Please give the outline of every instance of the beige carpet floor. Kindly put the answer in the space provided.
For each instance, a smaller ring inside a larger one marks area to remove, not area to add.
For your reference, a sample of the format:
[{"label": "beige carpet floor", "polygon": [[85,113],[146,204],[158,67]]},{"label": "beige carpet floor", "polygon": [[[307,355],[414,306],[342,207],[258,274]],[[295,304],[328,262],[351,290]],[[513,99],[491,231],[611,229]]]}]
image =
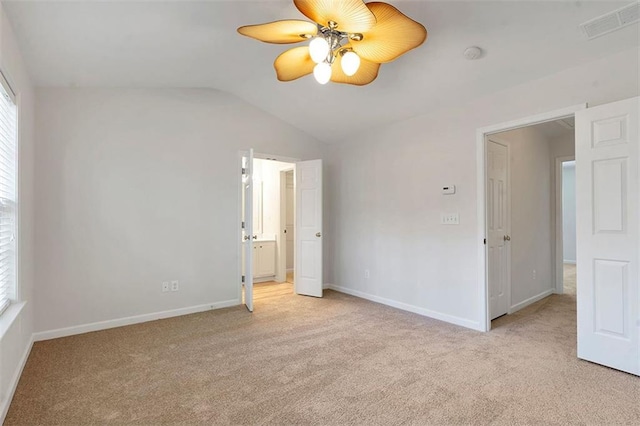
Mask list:
[{"label": "beige carpet floor", "polygon": [[6,425],[173,424],[378,425],[529,424],[533,425],[586,424],[640,424],[640,378],[576,359],[575,295],[554,295],[516,313],[496,320],[490,333],[477,332],[327,290],[323,299],[295,296],[285,284],[256,286],[255,312],[251,314],[242,306],[36,343],[27,363],[6,420]]}]

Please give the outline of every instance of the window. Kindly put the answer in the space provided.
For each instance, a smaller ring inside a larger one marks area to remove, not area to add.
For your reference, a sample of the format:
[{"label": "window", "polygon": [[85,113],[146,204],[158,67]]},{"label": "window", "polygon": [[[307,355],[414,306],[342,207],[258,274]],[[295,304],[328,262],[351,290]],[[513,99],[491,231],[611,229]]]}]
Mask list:
[{"label": "window", "polygon": [[0,74],[0,132],[0,314],[6,309],[16,294],[16,272],[17,268],[16,253],[16,233],[17,199],[16,182],[17,160],[17,110],[14,100],[14,94],[2,75]]}]

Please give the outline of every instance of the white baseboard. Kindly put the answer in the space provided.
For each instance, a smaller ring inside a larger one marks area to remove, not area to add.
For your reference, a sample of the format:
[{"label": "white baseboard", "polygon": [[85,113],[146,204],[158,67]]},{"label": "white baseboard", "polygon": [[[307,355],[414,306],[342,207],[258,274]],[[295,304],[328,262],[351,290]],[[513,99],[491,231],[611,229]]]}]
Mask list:
[{"label": "white baseboard", "polygon": [[356,290],[331,284],[326,284],[326,288],[368,300],[379,303],[399,309],[460,326],[479,331],[483,331],[478,322],[467,319],[454,316],[423,308],[389,299],[373,295]]},{"label": "white baseboard", "polygon": [[546,297],[547,297],[555,292],[555,288],[545,290],[545,291],[539,294],[514,305],[510,307],[509,313],[513,313],[526,307],[527,306],[532,304]]},{"label": "white baseboard", "polygon": [[179,316],[217,309],[240,305],[240,299],[230,300],[183,308],[159,312],[128,317],[117,319],[98,322],[34,333],[34,341],[41,341],[107,329],[146,322],[151,321]]},{"label": "white baseboard", "polygon": [[19,363],[18,367],[11,379],[7,393],[6,399],[3,402],[0,413],[0,424],[4,424],[4,422],[21,376],[31,351],[34,341],[34,335],[32,335],[28,344]]},{"label": "white baseboard", "polygon": [[576,260],[563,260],[564,265],[565,264],[569,264],[576,265]]}]

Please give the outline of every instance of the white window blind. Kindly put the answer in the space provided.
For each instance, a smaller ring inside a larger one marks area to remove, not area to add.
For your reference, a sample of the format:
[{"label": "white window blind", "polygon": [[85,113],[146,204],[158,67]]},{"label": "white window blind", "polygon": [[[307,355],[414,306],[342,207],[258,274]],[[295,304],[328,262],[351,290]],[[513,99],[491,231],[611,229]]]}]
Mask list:
[{"label": "white window blind", "polygon": [[11,299],[15,297],[16,283],[16,220],[17,204],[16,183],[17,143],[17,110],[14,100],[14,94],[4,78],[0,73],[0,134],[0,314],[9,306]]}]

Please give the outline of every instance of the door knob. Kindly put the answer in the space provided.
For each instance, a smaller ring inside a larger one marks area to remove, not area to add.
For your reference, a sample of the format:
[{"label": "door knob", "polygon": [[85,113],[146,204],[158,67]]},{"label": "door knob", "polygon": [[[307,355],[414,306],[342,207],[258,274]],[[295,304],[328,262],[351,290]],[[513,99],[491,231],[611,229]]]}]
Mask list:
[{"label": "door knob", "polygon": [[321,233],[319,232],[317,232],[316,235],[316,237],[321,237]]},{"label": "door knob", "polygon": [[257,239],[257,235],[253,235],[252,239],[253,238],[255,241]]},{"label": "door knob", "polygon": [[511,239],[511,237],[507,235],[506,234],[503,238],[504,241],[510,241]]}]

